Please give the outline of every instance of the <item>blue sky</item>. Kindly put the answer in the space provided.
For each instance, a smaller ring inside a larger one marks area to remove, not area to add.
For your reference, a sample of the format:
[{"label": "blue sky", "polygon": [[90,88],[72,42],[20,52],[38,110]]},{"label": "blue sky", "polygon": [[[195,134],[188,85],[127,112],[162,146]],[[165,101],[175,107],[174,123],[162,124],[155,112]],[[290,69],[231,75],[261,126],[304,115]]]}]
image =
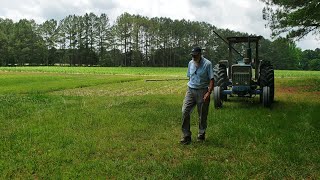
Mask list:
[{"label": "blue sky", "polygon": [[[220,28],[228,28],[236,31],[247,32],[251,34],[261,35],[270,39],[270,30],[265,27],[266,21],[262,20],[262,9],[265,5],[258,0],[23,0],[1,0],[0,13],[0,18],[9,18],[17,21],[22,18],[33,19],[39,24],[48,19],[54,19],[59,20],[71,14],[82,15],[86,13],[93,12],[98,15],[105,12],[113,22],[116,17],[125,12],[151,17],[168,17],[172,19],[186,19],[194,21],[203,21],[214,25]],[[299,48],[306,49],[311,49],[320,48],[320,39],[310,35],[296,43]]]}]

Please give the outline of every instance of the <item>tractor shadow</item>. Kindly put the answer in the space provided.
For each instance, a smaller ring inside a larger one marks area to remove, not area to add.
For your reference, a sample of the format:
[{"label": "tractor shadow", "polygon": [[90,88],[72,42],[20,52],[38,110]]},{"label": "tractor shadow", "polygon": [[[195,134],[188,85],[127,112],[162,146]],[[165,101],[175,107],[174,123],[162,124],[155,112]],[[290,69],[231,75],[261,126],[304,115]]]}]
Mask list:
[{"label": "tractor shadow", "polygon": [[280,107],[283,107],[284,103],[281,101],[275,99],[271,105],[270,107],[264,107],[262,103],[259,99],[259,96],[255,96],[257,97],[248,98],[250,97],[228,97],[226,101],[223,101],[223,104],[221,109],[233,108],[244,109],[257,109],[262,108],[277,109]]}]

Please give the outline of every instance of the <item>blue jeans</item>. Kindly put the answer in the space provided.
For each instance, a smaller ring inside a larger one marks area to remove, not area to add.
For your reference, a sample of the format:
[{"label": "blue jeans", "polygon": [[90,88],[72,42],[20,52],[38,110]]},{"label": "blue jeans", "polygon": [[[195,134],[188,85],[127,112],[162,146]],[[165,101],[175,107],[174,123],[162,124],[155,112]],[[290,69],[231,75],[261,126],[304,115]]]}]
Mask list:
[{"label": "blue jeans", "polygon": [[205,89],[193,89],[189,87],[188,88],[183,102],[182,111],[182,132],[184,137],[189,136],[191,136],[190,125],[190,115],[196,105],[197,105],[198,114],[199,120],[199,130],[198,135],[205,133],[205,131],[207,127],[207,118],[210,100],[210,97],[208,102],[204,102],[203,98],[204,96],[207,92],[207,88]]}]

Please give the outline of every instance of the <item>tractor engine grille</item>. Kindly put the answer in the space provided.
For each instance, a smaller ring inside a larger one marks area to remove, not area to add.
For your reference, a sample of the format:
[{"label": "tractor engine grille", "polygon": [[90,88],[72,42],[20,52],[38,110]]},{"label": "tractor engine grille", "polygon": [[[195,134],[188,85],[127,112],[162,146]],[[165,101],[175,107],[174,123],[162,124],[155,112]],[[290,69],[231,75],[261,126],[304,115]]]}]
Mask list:
[{"label": "tractor engine grille", "polygon": [[251,79],[252,75],[251,66],[243,65],[233,65],[232,68],[232,82],[233,86],[250,86]]}]

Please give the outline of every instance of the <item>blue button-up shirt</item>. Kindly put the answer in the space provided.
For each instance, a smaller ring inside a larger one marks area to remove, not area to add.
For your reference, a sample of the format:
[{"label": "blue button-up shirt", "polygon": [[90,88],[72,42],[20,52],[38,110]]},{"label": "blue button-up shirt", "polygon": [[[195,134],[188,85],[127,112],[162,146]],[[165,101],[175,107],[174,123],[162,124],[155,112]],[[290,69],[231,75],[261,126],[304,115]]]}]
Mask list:
[{"label": "blue button-up shirt", "polygon": [[203,57],[201,57],[200,63],[199,67],[196,67],[196,65],[194,61],[192,60],[189,62],[188,67],[187,77],[189,77],[189,81],[187,85],[191,88],[196,89],[201,89],[208,88],[210,81],[210,80],[214,78],[213,71],[212,63],[210,61]]}]

